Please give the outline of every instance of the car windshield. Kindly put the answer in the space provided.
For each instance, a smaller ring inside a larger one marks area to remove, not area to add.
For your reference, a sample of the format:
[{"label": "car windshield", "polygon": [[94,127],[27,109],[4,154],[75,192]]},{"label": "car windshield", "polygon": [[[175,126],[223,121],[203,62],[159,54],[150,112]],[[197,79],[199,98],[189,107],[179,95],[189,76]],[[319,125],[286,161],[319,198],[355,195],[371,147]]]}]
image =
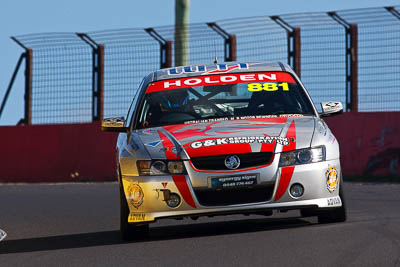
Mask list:
[{"label": "car windshield", "polygon": [[260,73],[246,73],[202,76],[158,81],[152,83],[147,87],[140,111],[137,127],[144,128],[168,125],[212,120],[224,118],[248,118],[252,116],[292,114],[315,115],[312,105],[305,93],[290,74],[282,72],[264,72]]}]

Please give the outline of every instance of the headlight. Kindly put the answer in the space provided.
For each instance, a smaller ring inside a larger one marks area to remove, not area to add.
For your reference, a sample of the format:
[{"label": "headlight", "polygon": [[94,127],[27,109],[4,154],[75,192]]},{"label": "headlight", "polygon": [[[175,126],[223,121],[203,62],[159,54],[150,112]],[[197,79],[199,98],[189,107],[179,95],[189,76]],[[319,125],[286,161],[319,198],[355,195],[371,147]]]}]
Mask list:
[{"label": "headlight", "polygon": [[137,164],[139,175],[143,176],[144,175],[150,175],[150,173],[151,161],[137,161]]},{"label": "headlight", "polygon": [[147,160],[143,161],[137,161],[137,164],[139,175],[143,176],[154,175],[160,175],[181,174],[185,174],[186,172],[184,165],[182,161],[171,161],[157,160],[149,161],[151,160]]},{"label": "headlight", "polygon": [[289,166],[294,165],[311,163],[323,161],[325,160],[325,148],[326,147],[323,146],[315,148],[302,149],[286,152],[282,152],[280,157],[280,161],[279,165],[280,167],[285,166]]},{"label": "headlight", "polygon": [[157,160],[159,161],[155,161],[151,164],[150,171],[150,175],[161,175],[166,174],[167,166],[165,162],[163,161],[161,161]]},{"label": "headlight", "polygon": [[182,161],[172,161],[168,162],[168,171],[172,174],[179,174],[183,173],[185,169]]}]

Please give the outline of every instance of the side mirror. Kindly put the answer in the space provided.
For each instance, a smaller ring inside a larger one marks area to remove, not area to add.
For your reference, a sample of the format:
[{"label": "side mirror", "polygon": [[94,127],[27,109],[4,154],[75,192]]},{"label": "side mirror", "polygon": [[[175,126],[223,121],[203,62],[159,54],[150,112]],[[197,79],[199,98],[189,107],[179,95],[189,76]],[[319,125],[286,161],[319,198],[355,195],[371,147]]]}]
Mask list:
[{"label": "side mirror", "polygon": [[115,117],[111,118],[106,118],[102,120],[101,126],[101,130],[105,132],[126,132],[128,131],[128,127],[124,127],[125,121],[123,117]]},{"label": "side mirror", "polygon": [[343,106],[341,102],[335,101],[331,101],[327,102],[321,102],[321,105],[322,111],[319,115],[322,117],[326,117],[341,114],[343,111]]}]

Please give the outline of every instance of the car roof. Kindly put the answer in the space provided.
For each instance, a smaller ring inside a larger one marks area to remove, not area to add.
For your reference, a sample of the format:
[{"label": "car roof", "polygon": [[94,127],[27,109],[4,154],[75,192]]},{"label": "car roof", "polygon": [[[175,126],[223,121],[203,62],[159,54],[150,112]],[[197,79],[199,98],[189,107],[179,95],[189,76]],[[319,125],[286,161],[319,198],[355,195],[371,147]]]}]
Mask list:
[{"label": "car roof", "polygon": [[185,66],[181,66],[156,70],[148,75],[152,75],[152,81],[181,78],[196,76],[209,73],[210,74],[214,74],[254,72],[260,72],[281,71],[290,73],[295,75],[294,71],[287,64],[279,62],[250,62],[246,63],[238,62],[221,62],[223,63],[211,64],[200,64]]}]

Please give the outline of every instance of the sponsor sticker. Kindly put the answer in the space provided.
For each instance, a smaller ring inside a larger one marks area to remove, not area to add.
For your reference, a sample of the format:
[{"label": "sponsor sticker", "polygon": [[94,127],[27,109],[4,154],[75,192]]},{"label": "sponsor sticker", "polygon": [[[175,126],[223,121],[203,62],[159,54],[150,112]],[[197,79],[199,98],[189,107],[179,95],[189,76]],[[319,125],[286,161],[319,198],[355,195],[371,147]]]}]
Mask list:
[{"label": "sponsor sticker", "polygon": [[185,88],[196,86],[223,85],[228,84],[251,83],[259,83],[259,82],[275,84],[278,87],[277,83],[282,83],[282,87],[284,90],[288,83],[293,83],[295,82],[293,78],[290,74],[281,72],[263,72],[261,73],[247,73],[235,74],[237,73],[214,75],[205,75],[186,78],[182,78],[158,81],[151,83],[147,89],[146,94],[160,91],[176,89]]},{"label": "sponsor sticker", "polygon": [[342,105],[341,102],[322,102],[321,105],[323,112],[331,113],[332,112],[337,112],[341,110],[342,109]]},{"label": "sponsor sticker", "polygon": [[139,222],[146,221],[146,214],[144,213],[131,212],[128,219],[129,222]]},{"label": "sponsor sticker", "polygon": [[341,201],[340,197],[335,197],[331,198],[328,198],[327,201],[328,206],[334,206],[341,205]]},{"label": "sponsor sticker", "polygon": [[173,154],[177,154],[177,149],[174,145],[173,147],[164,147],[159,150],[161,152],[165,152],[167,151]]},{"label": "sponsor sticker", "polygon": [[326,110],[330,110],[334,109],[340,105],[340,102],[326,102],[325,104],[324,102],[324,107]]},{"label": "sponsor sticker", "polygon": [[285,145],[289,145],[289,138],[285,137],[275,136],[243,136],[241,137],[236,137],[222,138],[212,139],[201,141],[197,141],[190,144],[190,148],[197,149],[203,147],[207,147],[219,145],[229,144],[248,143],[248,144],[255,143],[268,143],[270,144],[276,141],[278,144]]},{"label": "sponsor sticker", "polygon": [[329,192],[333,193],[337,187],[339,182],[338,179],[339,179],[337,173],[335,166],[330,166],[329,164],[328,169],[325,174],[327,181],[327,188]]},{"label": "sponsor sticker", "polygon": [[124,117],[118,117],[114,118],[105,118],[102,122],[102,126],[105,127],[123,127],[124,125]]},{"label": "sponsor sticker", "polygon": [[207,68],[205,65],[189,66],[171,68],[168,70],[168,74],[171,75],[175,75],[191,73],[198,73],[205,72],[202,74],[215,74],[224,73],[237,69],[248,69],[248,64],[246,63],[230,64],[223,63],[215,65],[217,69],[206,72]]},{"label": "sponsor sticker", "polygon": [[158,146],[161,142],[161,140],[156,141],[152,142],[146,144],[146,146],[154,147]]},{"label": "sponsor sticker", "polygon": [[241,187],[252,186],[257,184],[257,174],[246,174],[242,175],[234,176],[223,177],[211,178],[211,187],[215,189],[223,189],[237,187]]},{"label": "sponsor sticker", "polygon": [[144,194],[139,184],[129,184],[127,188],[126,189],[126,196],[128,200],[131,204],[133,206],[137,209],[142,205],[144,198]]},{"label": "sponsor sticker", "polygon": [[[282,114],[278,115],[255,115],[241,116],[237,116],[218,118],[195,120],[185,121],[184,124],[203,123],[212,122],[229,121],[238,120],[255,119],[259,119],[276,118],[280,118],[299,117],[304,117],[304,115],[302,114]],[[262,122],[257,122],[258,125]],[[278,124],[275,121],[274,124]]]},{"label": "sponsor sticker", "polygon": [[6,232],[0,229],[0,241],[4,240],[5,239],[7,235]]},{"label": "sponsor sticker", "polygon": [[268,91],[272,92],[273,91],[277,91],[280,89],[282,89],[284,91],[289,91],[289,87],[287,82],[282,82],[284,83],[249,83],[248,86],[248,91],[258,92],[261,91]]},{"label": "sponsor sticker", "polygon": [[154,129],[149,128],[147,129],[142,130],[142,134],[147,135],[153,135],[155,131]]}]

